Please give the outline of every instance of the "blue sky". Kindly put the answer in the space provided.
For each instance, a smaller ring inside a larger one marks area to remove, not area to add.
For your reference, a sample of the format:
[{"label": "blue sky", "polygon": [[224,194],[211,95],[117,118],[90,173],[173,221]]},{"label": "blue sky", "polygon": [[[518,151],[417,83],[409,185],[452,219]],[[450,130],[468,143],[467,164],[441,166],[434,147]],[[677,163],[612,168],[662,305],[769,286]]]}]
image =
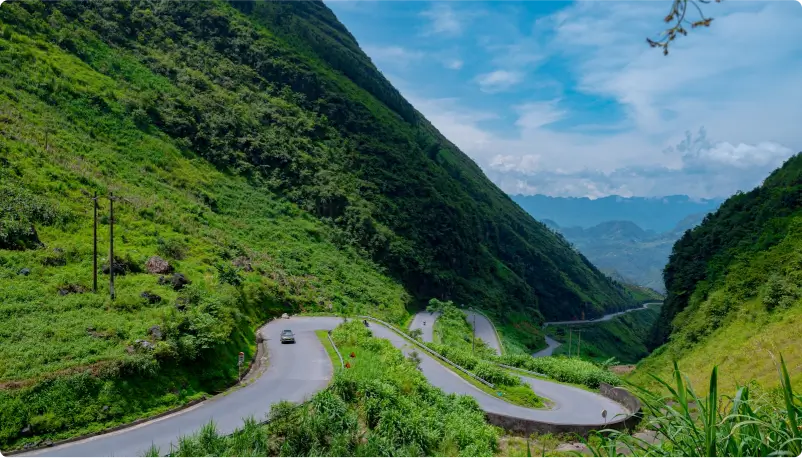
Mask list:
[{"label": "blue sky", "polygon": [[670,0],[554,2],[540,1],[451,2],[331,0],[326,2],[381,71],[421,113],[481,166],[489,178],[509,193],[599,197],[604,195],[647,196],[686,194],[696,197],[721,197],[756,186],[773,169],[802,148],[802,6],[794,1],[727,1],[703,5],[704,11],[715,18],[710,29],[695,30],[675,43],[667,57],[646,45],[645,38],[660,33]]}]

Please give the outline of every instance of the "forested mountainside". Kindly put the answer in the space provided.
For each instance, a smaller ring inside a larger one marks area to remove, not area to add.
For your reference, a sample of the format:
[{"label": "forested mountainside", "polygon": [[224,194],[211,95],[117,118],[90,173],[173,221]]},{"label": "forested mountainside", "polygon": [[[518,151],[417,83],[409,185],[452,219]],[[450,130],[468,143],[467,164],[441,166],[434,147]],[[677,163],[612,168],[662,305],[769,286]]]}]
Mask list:
[{"label": "forested mountainside", "polygon": [[589,228],[575,227],[562,227],[550,220],[543,220],[544,224],[563,235],[567,240],[573,244],[598,268],[615,279],[616,274],[622,277],[622,282],[635,284],[665,293],[662,273],[674,243],[681,237],[684,232],[701,222],[705,213],[690,215],[679,221],[673,229],[660,233],[643,229],[631,221],[607,221]]},{"label": "forested mountainside", "polygon": [[[114,80],[115,84],[89,96],[69,82],[73,75],[58,72],[58,63],[39,70],[26,89],[57,105],[86,99],[91,108],[130,120],[143,132],[168,135],[180,149],[212,162],[217,168],[258,181],[335,228],[338,237],[388,269],[415,297],[446,297],[491,308],[559,318],[588,303],[588,313],[600,313],[626,298],[584,259],[546,231],[485,178],[477,165],[444,139],[386,81],[327,7],[320,2],[244,2],[231,5],[215,2],[188,2],[166,8],[160,3],[99,2],[27,3],[7,4],[2,15],[11,32],[39,42],[38,53],[71,55],[81,60],[85,70]],[[25,57],[24,43],[9,42],[10,67],[36,65],[36,56]],[[91,116],[83,121],[97,136],[103,133]]]},{"label": "forested mountainside", "polygon": [[776,383],[773,359],[783,353],[797,383],[801,380],[799,368],[802,361],[798,339],[802,329],[802,307],[800,303],[802,280],[802,154],[797,154],[772,173],[760,186],[746,193],[738,193],[723,203],[717,211],[706,216],[702,224],[686,232],[675,244],[664,273],[667,290],[667,297],[652,333],[652,349],[668,341],[643,363],[643,372],[667,370],[673,359],[678,359],[688,373],[706,374],[714,364],[722,364],[721,373],[728,373],[741,382],[752,379]]},{"label": "forested mountainside", "polygon": [[[253,329],[265,319],[286,311],[367,312],[401,324],[414,306],[435,296],[482,308],[513,322],[536,324],[544,317],[560,320],[583,312],[589,318],[633,301],[622,286],[614,284],[567,244],[529,216],[493,185],[471,160],[446,140],[387,82],[323,2],[211,2],[111,1],[65,2],[7,1],[0,8],[0,317],[0,445],[20,444],[29,434],[54,438],[93,430],[163,410],[219,389],[236,380],[238,351],[250,358],[255,347]],[[100,277],[98,294],[92,294],[92,200],[95,191],[99,196]],[[109,193],[119,196],[114,209],[116,300],[109,299]]]}]

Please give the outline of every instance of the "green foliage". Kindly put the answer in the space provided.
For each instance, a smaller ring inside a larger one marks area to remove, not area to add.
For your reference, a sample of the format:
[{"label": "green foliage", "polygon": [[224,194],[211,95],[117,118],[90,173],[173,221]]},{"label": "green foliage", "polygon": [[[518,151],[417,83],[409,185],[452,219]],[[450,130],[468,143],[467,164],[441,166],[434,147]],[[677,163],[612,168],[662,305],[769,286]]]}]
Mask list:
[{"label": "green foliage", "polygon": [[775,274],[771,276],[763,287],[762,294],[762,302],[766,309],[770,311],[777,307],[781,307],[788,308],[794,303],[799,296],[799,290],[797,286],[790,282],[785,278]]},{"label": "green foliage", "polygon": [[593,456],[620,456],[620,449],[634,456],[796,456],[802,453],[802,431],[797,424],[802,414],[802,396],[795,394],[791,386],[785,362],[782,358],[778,369],[782,394],[782,407],[773,406],[767,399],[755,396],[748,386],[739,386],[733,395],[719,395],[718,384],[718,368],[713,368],[706,397],[698,396],[675,363],[673,380],[665,380],[655,377],[665,395],[636,386],[639,396],[648,414],[646,428],[660,432],[657,443],[653,443],[619,431],[601,431],[593,435],[588,443]]},{"label": "green foliage", "polygon": [[35,226],[37,224],[47,225],[55,223],[61,215],[55,210],[54,206],[41,197],[35,195],[10,179],[0,167],[0,249],[25,249],[38,248],[41,244]]},{"label": "green foliage", "polygon": [[[581,357],[599,363],[612,357],[625,364],[634,364],[650,353],[647,347],[647,343],[653,326],[659,314],[659,308],[653,306],[645,309],[634,311],[613,317],[609,320],[585,324],[567,325],[549,325],[546,329],[555,339],[563,344],[554,351],[554,356],[568,354],[570,342],[571,354],[576,355],[577,349],[581,350]],[[574,337],[569,340],[569,328]],[[581,342],[578,340],[581,332]]]},{"label": "green foliage", "polygon": [[[665,342],[670,334],[679,331],[712,292],[722,287],[726,288],[727,301],[741,302],[755,296],[761,285],[768,281],[772,283],[764,295],[767,299],[766,307],[775,308],[782,299],[792,295],[779,279],[770,280],[776,269],[787,262],[781,257],[774,264],[754,261],[760,258],[766,260],[765,254],[798,231],[799,226],[795,219],[802,210],[802,153],[787,160],[783,166],[775,171],[758,187],[747,193],[738,193],[723,203],[716,212],[708,215],[700,226],[686,232],[675,245],[664,272],[664,278],[668,294],[653,332],[651,344],[653,349]],[[690,339],[692,343],[720,325],[728,313],[730,304],[721,301],[712,313],[721,315],[709,321],[708,327],[699,327],[695,338]],[[675,320],[685,310],[689,310],[681,319]]]},{"label": "green foliage", "polygon": [[[516,206],[482,174],[481,170],[419,115],[379,73],[323,3],[274,3],[180,2],[162,9],[149,2],[31,2],[6,2],[0,10],[0,202],[0,412],[16,412],[0,417],[0,447],[18,446],[25,440],[56,439],[93,431],[182,404],[191,396],[216,392],[235,380],[236,353],[253,351],[253,329],[266,318],[285,312],[319,311],[367,313],[400,324],[415,299],[445,296],[533,323],[569,315],[576,304],[585,304],[596,314],[630,300],[590,264]],[[115,253],[127,269],[116,281],[117,299],[111,302],[103,275],[96,295],[86,291],[92,280],[92,207],[84,192],[100,195],[99,264],[108,264],[108,192],[122,197],[115,205]],[[142,270],[147,258],[159,253],[193,285],[180,293]],[[84,391],[59,390],[55,381],[89,372]],[[235,275],[220,263],[242,257],[248,264]],[[38,424],[35,438],[22,439],[19,431],[33,420]],[[109,382],[113,388],[101,405],[98,392]],[[175,380],[189,387],[176,396]],[[149,330],[161,326],[161,341]]]},{"label": "green foliage", "polygon": [[467,396],[447,395],[427,382],[424,376],[388,341],[371,337],[370,331],[357,322],[350,322],[335,329],[331,335],[343,354],[354,353],[357,357],[349,360],[350,368],[337,371],[329,388],[317,394],[307,403],[297,406],[282,402],[273,406],[266,425],[258,425],[252,419],[230,436],[221,436],[211,423],[194,434],[183,439],[171,456],[493,456],[498,438],[496,429],[486,423],[483,413],[473,399]]},{"label": "green foliage", "polygon": [[443,344],[432,343],[427,345],[432,349],[456,364],[472,372],[478,376],[491,383],[505,386],[516,386],[521,385],[520,379],[495,365],[483,360],[477,355],[472,355],[469,348],[468,350],[453,347]]},{"label": "green foliage", "polygon": [[434,328],[433,332],[435,341],[447,347],[459,349],[463,352],[473,352],[477,357],[481,358],[495,354],[495,351],[488,346],[486,342],[479,338],[474,339],[474,335],[472,326],[467,320],[465,314],[450,301],[443,302],[436,299],[431,299],[427,308],[429,312],[440,312],[441,314],[434,323]]},{"label": "green foliage", "polygon": [[596,364],[576,358],[558,357],[542,357],[534,358],[528,355],[516,354],[509,354],[495,357],[494,360],[503,364],[527,370],[544,374],[557,381],[562,382],[578,384],[594,389],[598,388],[601,382],[616,386],[622,383],[619,377]]},{"label": "green foliage", "polygon": [[[101,118],[107,114],[124,120],[127,129],[168,137],[180,150],[201,156],[223,170],[239,174],[291,200],[308,213],[328,223],[335,243],[353,246],[401,280],[418,297],[448,297],[501,313],[516,310],[532,319],[569,317],[576,304],[590,303],[589,313],[599,314],[630,299],[580,255],[521,210],[486,178],[481,170],[416,112],[377,70],[324,3],[228,3],[213,1],[183,3],[154,14],[148,2],[22,3],[7,5],[0,14],[4,23],[33,40],[57,44],[48,48],[60,57],[39,68],[39,57],[27,58],[31,42],[14,43],[3,66],[29,78],[13,82],[15,90],[46,101],[70,118],[66,122],[96,138],[110,138],[116,127]],[[212,212],[226,211],[226,203],[196,190],[200,205],[186,211],[203,220]],[[80,59],[80,75],[94,83],[84,89],[70,81],[66,60]]]}]

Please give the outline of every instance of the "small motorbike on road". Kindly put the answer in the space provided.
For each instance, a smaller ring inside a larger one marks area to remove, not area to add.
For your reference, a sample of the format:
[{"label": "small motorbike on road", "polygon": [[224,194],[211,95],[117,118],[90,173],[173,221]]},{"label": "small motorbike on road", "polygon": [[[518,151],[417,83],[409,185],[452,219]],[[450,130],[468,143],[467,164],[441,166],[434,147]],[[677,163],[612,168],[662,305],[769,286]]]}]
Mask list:
[{"label": "small motorbike on road", "polygon": [[369,322],[368,324],[367,320],[363,320],[363,325],[364,323],[365,327],[369,327]]}]

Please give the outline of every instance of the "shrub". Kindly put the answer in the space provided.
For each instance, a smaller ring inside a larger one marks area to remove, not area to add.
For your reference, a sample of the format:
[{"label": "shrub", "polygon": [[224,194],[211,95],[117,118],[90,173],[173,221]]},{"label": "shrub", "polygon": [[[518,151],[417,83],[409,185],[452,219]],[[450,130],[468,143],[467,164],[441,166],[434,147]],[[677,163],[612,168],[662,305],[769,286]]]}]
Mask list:
[{"label": "shrub", "polygon": [[605,383],[616,386],[621,384],[621,379],[616,375],[592,363],[575,358],[557,357],[543,357],[535,358],[528,355],[515,354],[494,357],[495,361],[511,366],[535,372],[542,373],[558,381],[563,382],[580,384],[594,389],[599,387],[600,383]]},{"label": "shrub", "polygon": [[0,173],[0,249],[29,249],[41,246],[34,224],[41,224],[47,225],[55,223],[59,219],[59,214],[46,200],[9,181],[7,177]]}]

